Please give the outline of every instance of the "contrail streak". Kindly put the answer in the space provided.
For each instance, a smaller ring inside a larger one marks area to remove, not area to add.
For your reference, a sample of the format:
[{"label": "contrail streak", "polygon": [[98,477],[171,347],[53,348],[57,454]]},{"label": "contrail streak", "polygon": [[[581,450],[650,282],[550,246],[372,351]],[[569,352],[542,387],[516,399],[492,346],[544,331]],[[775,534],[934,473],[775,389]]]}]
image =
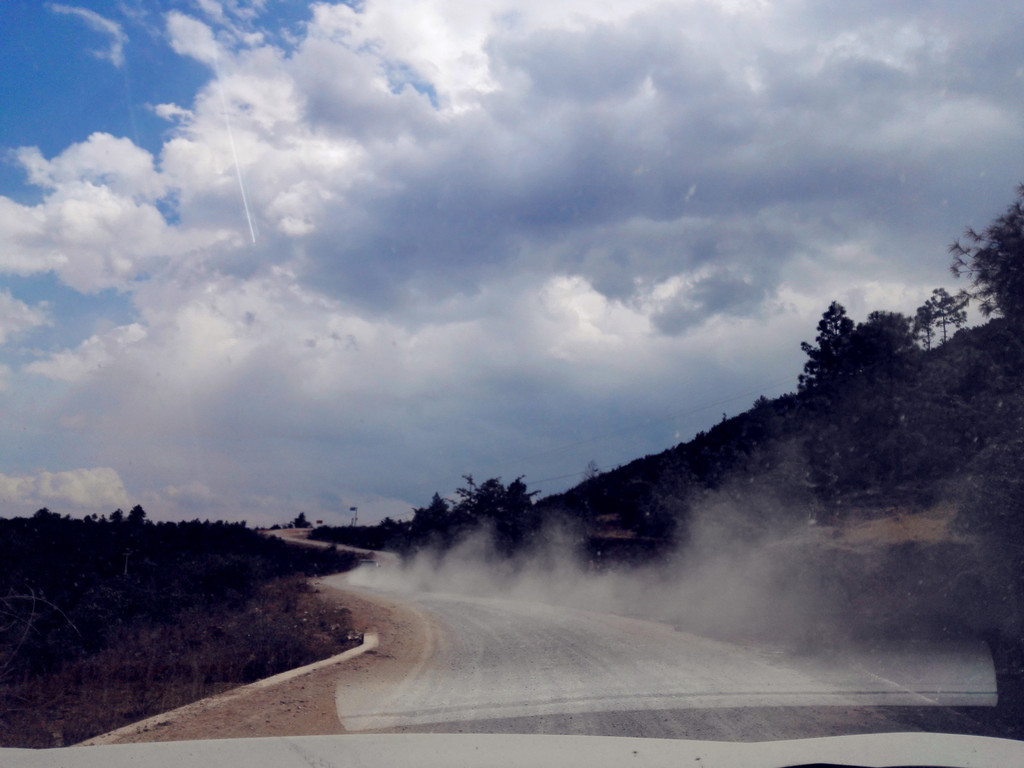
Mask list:
[{"label": "contrail streak", "polygon": [[247,193],[239,161],[223,88],[219,64],[219,55],[215,48],[214,53],[214,65],[218,90],[236,173],[245,214],[248,224],[252,243],[256,243],[257,233],[256,226],[250,210]]}]

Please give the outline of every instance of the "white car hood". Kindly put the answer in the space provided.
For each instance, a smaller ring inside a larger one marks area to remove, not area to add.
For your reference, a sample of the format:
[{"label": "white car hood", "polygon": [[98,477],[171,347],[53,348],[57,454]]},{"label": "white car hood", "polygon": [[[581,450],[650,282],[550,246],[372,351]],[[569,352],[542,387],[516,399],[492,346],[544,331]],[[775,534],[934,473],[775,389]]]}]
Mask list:
[{"label": "white car hood", "polygon": [[585,736],[442,734],[393,734],[284,737],[73,747],[41,750],[0,749],[0,767],[11,768],[203,768],[244,766],[248,768],[386,768],[449,768],[453,766],[492,768],[527,766],[542,768],[608,768],[657,766],[715,768],[777,768],[815,763],[861,766],[954,766],[958,768],[1001,768],[1024,764],[1024,742],[984,737],[921,733],[894,733],[751,743],[738,743]]}]

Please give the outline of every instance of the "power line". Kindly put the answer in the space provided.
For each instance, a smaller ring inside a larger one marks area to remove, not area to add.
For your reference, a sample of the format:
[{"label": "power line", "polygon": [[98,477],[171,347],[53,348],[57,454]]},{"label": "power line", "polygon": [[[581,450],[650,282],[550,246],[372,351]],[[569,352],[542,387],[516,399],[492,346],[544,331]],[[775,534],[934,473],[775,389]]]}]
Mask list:
[{"label": "power line", "polygon": [[586,474],[586,470],[575,472],[569,474],[529,482],[528,485],[536,486],[546,482],[552,482],[552,481],[576,477]]},{"label": "power line", "polygon": [[[567,444],[550,448],[523,457],[508,463],[521,463],[538,457],[614,437],[653,425],[669,421],[727,403],[769,390],[781,385],[792,381],[792,377],[788,376],[744,392],[700,405],[672,412],[659,417],[630,425],[610,432],[604,433]],[[548,478],[551,480],[563,478]]]},{"label": "power line", "polygon": [[[706,409],[751,396],[756,393],[762,394],[781,385],[792,381],[792,377],[788,376],[744,392],[700,405],[678,411],[672,412],[656,419],[651,419],[618,430],[554,448],[547,449],[518,460],[523,461],[540,456],[627,433],[648,426],[673,420],[682,416],[699,412]],[[549,482],[582,476],[586,473],[586,469],[576,472],[529,482],[529,486],[537,486]]]},{"label": "power line", "polygon": [[[790,375],[731,396],[666,414],[657,418],[645,420],[622,428],[559,446],[546,449],[503,463],[507,466],[519,464],[541,456],[578,447],[578,446],[596,442],[638,430],[651,425],[669,421],[756,394],[763,394],[779,386],[794,381]],[[579,471],[538,480],[527,480],[527,485],[535,487],[545,483],[585,475],[586,469]]]}]

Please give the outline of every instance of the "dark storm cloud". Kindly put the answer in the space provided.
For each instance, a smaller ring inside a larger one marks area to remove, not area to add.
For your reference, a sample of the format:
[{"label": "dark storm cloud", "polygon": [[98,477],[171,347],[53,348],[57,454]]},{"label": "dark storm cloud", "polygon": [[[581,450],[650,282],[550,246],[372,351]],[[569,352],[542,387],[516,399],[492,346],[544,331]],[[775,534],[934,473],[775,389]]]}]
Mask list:
[{"label": "dark storm cloud", "polygon": [[[664,332],[679,332],[712,313],[748,314],[773,292],[794,249],[794,233],[787,220],[774,220],[771,211],[790,205],[834,239],[802,246],[827,248],[846,239],[869,235],[866,218],[912,231],[941,219],[941,202],[990,148],[986,141],[955,145],[964,132],[941,121],[944,101],[952,112],[972,82],[954,83],[962,49],[980,57],[979,37],[952,25],[953,17],[932,13],[920,18],[884,4],[871,12],[806,7],[789,14],[792,25],[782,37],[763,36],[757,23],[712,10],[663,10],[635,16],[623,24],[492,36],[487,48],[500,88],[482,99],[482,108],[453,118],[443,127],[419,116],[415,124],[383,118],[380,109],[353,110],[345,123],[358,133],[376,120],[423,135],[423,151],[414,157],[394,156],[383,172],[387,191],[371,189],[359,199],[361,220],[346,219],[330,253],[314,272],[317,284],[331,284],[353,300],[380,306],[407,301],[409,285],[435,296],[472,291],[482,282],[509,270],[578,271],[609,297],[629,298],[639,286],[711,265],[715,276],[697,280],[688,310],[666,310],[658,324]],[[1016,49],[1000,34],[995,57],[1005,82]],[[969,93],[975,103],[1002,93],[1005,84]],[[999,125],[983,127],[1004,143],[1018,137]],[[674,237],[666,238],[661,222],[679,223]],[[345,100],[324,98],[338,110]],[[737,228],[739,219],[760,223]],[[398,103],[381,98],[391,111]]]},{"label": "dark storm cloud", "polygon": [[388,76],[388,62],[382,58],[358,51],[315,35],[307,39],[293,58],[298,84],[305,97],[305,114],[313,127],[371,143],[391,141],[412,131],[421,138],[430,133],[434,117],[429,95],[420,92],[406,79],[394,79],[400,72],[392,73],[390,91],[371,87],[376,78]]}]

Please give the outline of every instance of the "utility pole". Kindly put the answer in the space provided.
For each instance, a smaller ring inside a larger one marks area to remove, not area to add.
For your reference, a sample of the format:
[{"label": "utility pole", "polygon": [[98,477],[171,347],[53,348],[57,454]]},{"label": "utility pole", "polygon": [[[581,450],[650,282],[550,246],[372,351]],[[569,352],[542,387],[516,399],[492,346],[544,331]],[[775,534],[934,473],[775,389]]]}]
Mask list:
[{"label": "utility pole", "polygon": [[351,525],[351,527],[355,527],[357,523],[358,518],[357,511],[357,507],[353,506],[354,507],[350,507],[350,510],[353,514]]}]

